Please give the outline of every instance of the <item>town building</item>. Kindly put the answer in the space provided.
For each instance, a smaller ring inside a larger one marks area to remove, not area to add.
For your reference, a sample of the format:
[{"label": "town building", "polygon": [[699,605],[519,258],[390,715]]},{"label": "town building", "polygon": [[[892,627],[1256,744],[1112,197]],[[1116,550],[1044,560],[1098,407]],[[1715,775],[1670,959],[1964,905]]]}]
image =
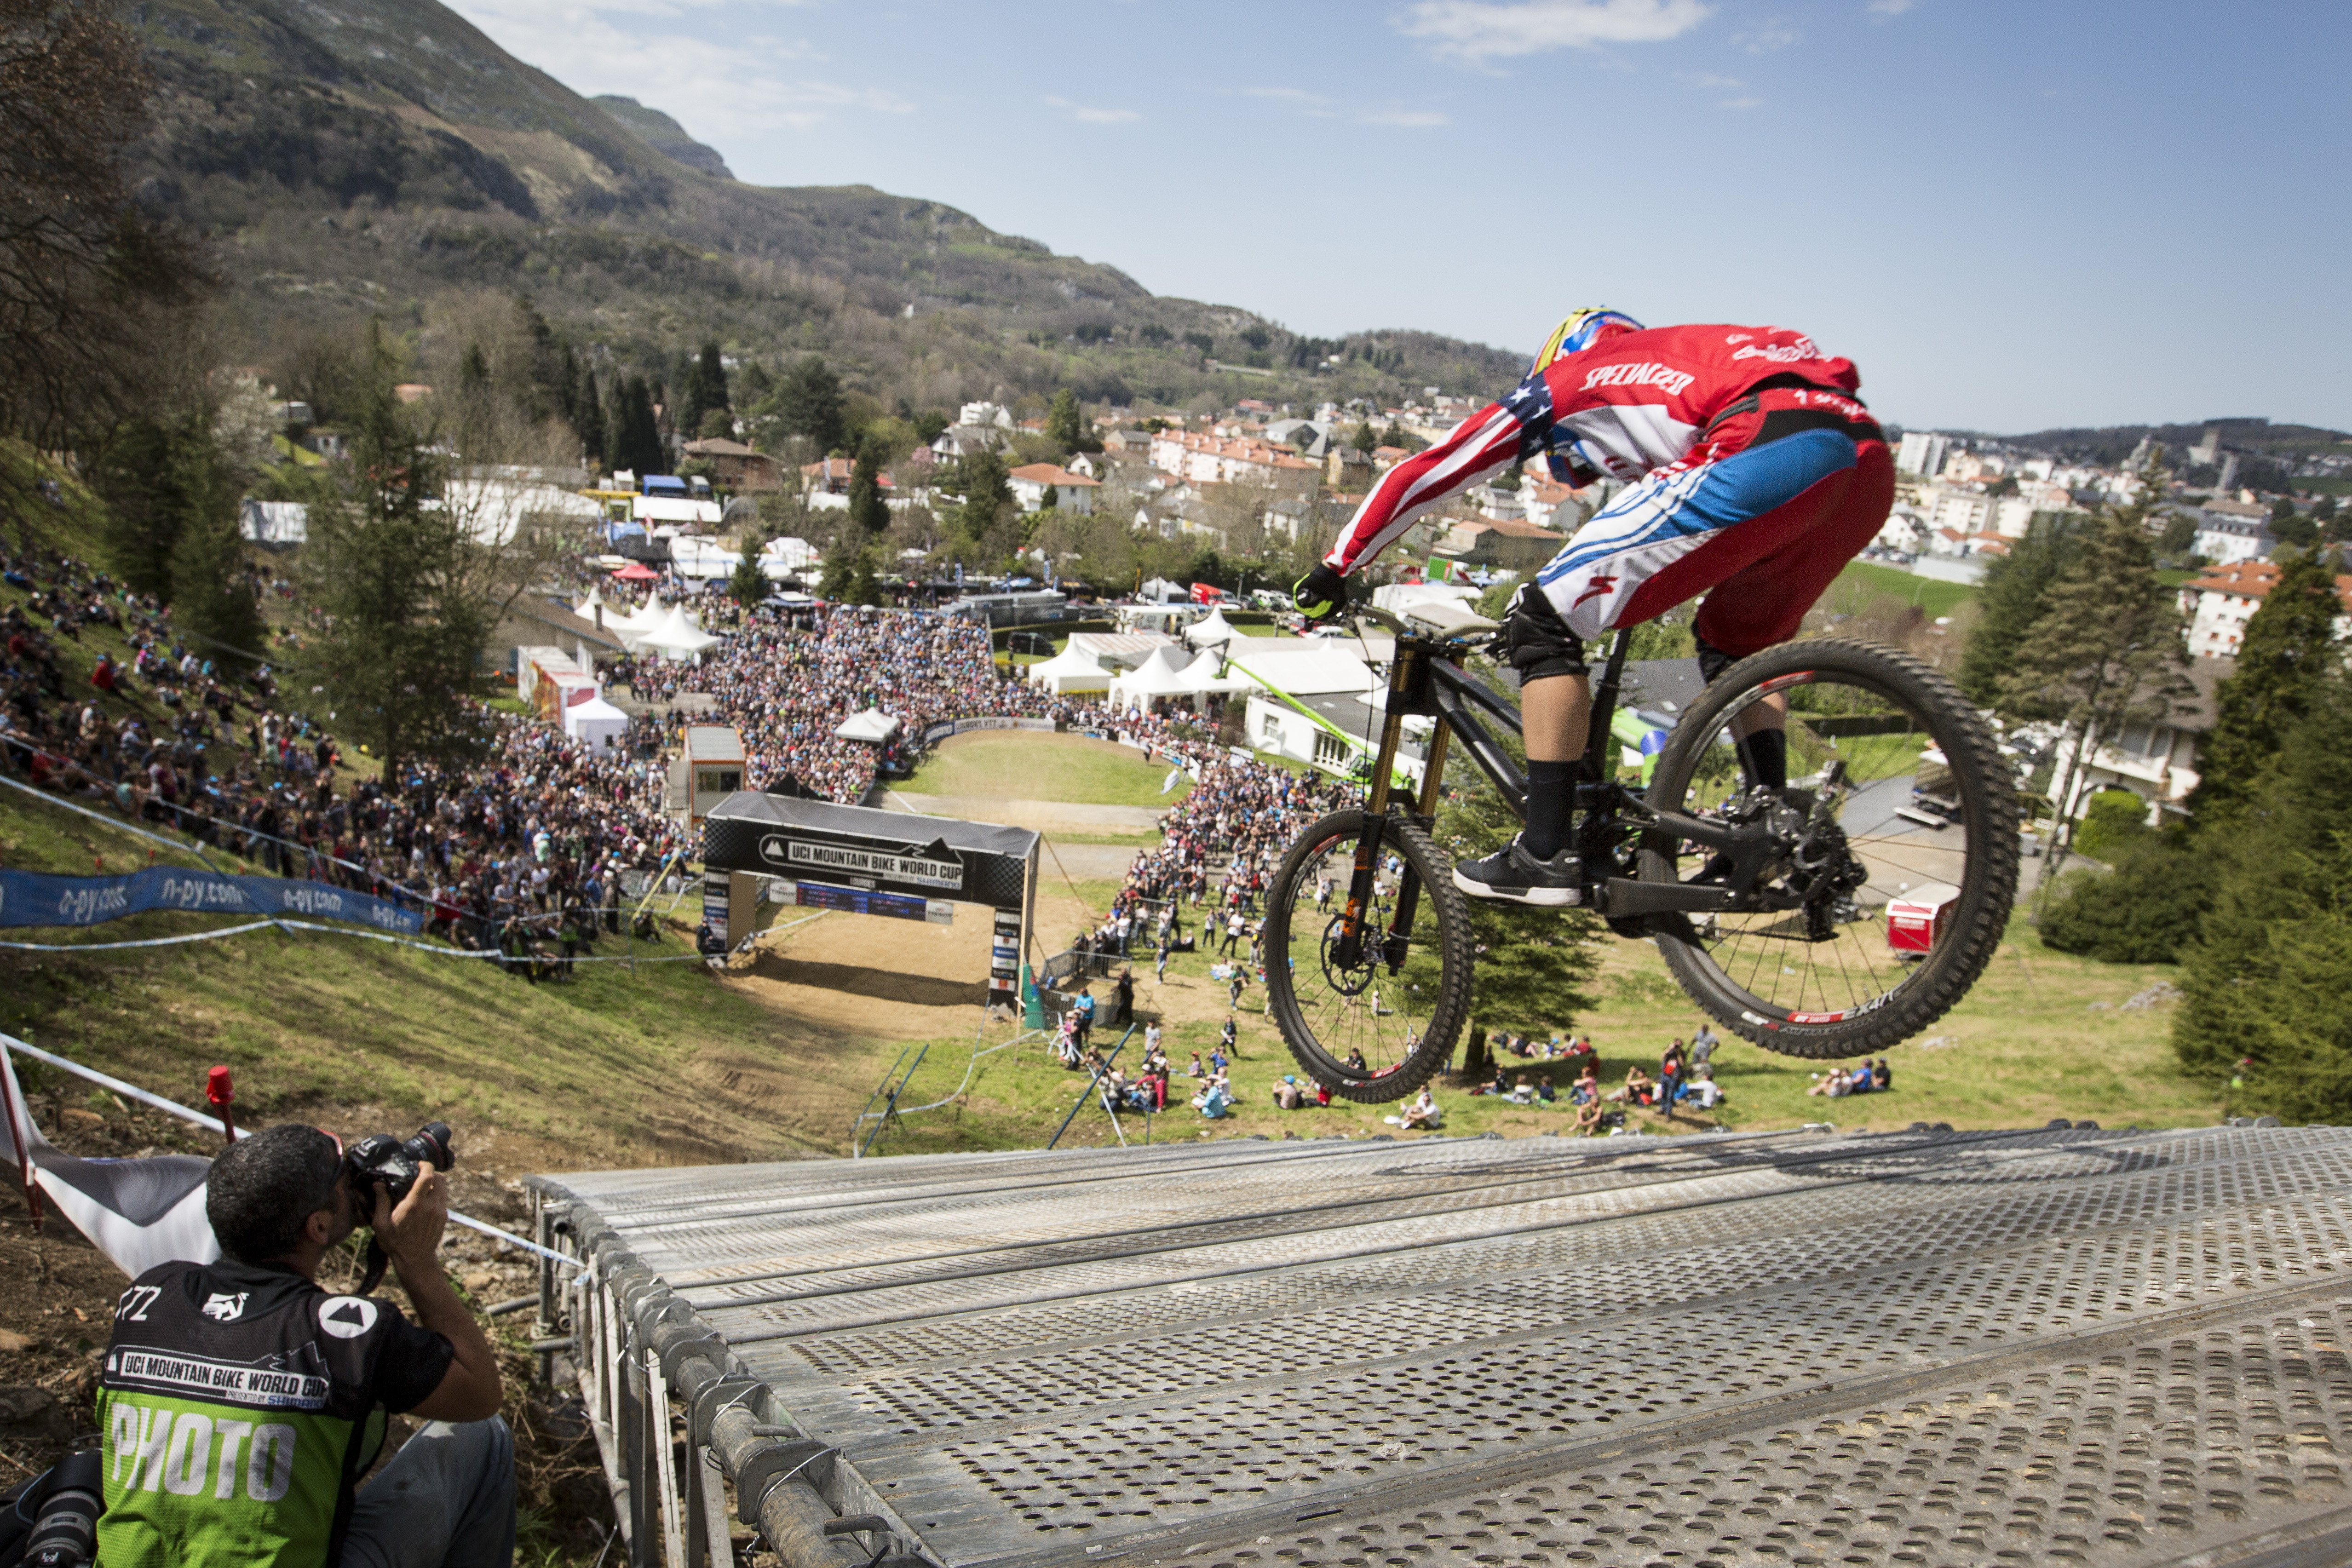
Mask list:
[{"label": "town building", "polygon": [[1941,471],[1953,442],[1949,436],[1931,432],[1906,432],[1900,441],[1896,455],[1896,466],[1901,471],[1926,479],[1934,479]]},{"label": "town building", "polygon": [[2200,508],[2192,551],[2216,565],[2252,560],[2267,557],[2278,543],[2269,529],[2270,516],[2267,507],[2251,502],[2222,499],[2209,501]]},{"label": "town building", "polygon": [[[2180,608],[2189,619],[2188,637],[2190,653],[2201,657],[2233,657],[2242,644],[2246,624],[2277,582],[2284,569],[2268,560],[2242,560],[2212,568],[2180,586]],[[2336,623],[2338,635],[2352,635],[2352,575],[2339,574],[2336,581],[2347,612]]]},{"label": "town building", "polygon": [[1265,485],[1288,495],[1311,496],[1319,476],[1321,465],[1268,443],[1244,438],[1223,438],[1171,429],[1156,434],[1150,448],[1152,465],[1191,484],[1244,483]]},{"label": "town building", "polygon": [[1100,481],[1052,463],[1037,463],[1013,468],[1007,474],[1008,486],[1024,512],[1035,512],[1045,507],[1048,491],[1054,496],[1054,506],[1083,515],[1091,515],[1095,492],[1100,488]]},{"label": "town building", "polygon": [[782,488],[781,466],[772,456],[739,442],[722,438],[709,438],[685,443],[681,451],[688,461],[704,461],[710,465],[712,477],[719,487],[739,493],[751,494],[773,492]]},{"label": "town building", "polygon": [[1550,560],[1565,543],[1565,537],[1519,517],[1486,519],[1449,519],[1444,532],[1433,544],[1429,552],[1433,560],[1446,560],[1469,570],[1499,570],[1530,574]]}]

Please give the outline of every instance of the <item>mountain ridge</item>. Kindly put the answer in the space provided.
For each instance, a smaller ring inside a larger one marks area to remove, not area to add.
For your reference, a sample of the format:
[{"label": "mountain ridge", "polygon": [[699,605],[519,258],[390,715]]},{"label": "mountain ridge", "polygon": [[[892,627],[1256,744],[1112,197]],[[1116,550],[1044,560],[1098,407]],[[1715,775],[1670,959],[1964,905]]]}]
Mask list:
[{"label": "mountain ridge", "polygon": [[157,78],[153,128],[135,168],[142,200],[211,239],[231,284],[232,308],[258,352],[290,335],[377,315],[400,331],[424,330],[438,299],[472,293],[525,294],[562,331],[618,361],[650,367],[706,339],[769,361],[822,352],[853,388],[934,408],[998,392],[1039,393],[1067,384],[1090,400],[1398,397],[1407,386],[1492,391],[1517,375],[1517,355],[1426,333],[1387,330],[1327,341],[1294,334],[1243,308],[1154,295],[1116,267],[1056,254],[941,203],[857,186],[759,188],[677,157],[701,143],[656,146],[677,123],[661,110],[598,104],[511,55],[437,0],[137,0],[125,16],[142,37]]}]

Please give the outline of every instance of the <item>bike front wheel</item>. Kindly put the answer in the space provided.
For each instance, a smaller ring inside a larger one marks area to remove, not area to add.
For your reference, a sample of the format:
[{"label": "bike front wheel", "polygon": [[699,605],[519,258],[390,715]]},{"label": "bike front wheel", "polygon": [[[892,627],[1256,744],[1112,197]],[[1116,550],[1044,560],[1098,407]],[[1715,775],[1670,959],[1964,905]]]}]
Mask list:
[{"label": "bike front wheel", "polygon": [[[1961,998],[1995,954],[2014,903],[2019,868],[2019,815],[2014,781],[1988,726],[1953,685],[1915,657],[1848,639],[1815,639],[1774,647],[1728,668],[1681,717],[1662,752],[1644,800],[1654,808],[1717,822],[1768,825],[1788,848],[1759,875],[1743,911],[1652,917],[1651,932],[1677,983],[1722,1025],[1771,1051],[1822,1061],[1893,1046],[1926,1028]],[[1639,861],[1642,882],[1724,883],[1723,857],[1655,831],[1644,836]],[[1788,786],[1778,798],[1756,787],[1738,734],[1757,726],[1762,702],[1784,712]]]},{"label": "bike front wheel", "polygon": [[1270,887],[1263,936],[1269,1013],[1301,1069],[1340,1098],[1365,1103],[1399,1100],[1426,1082],[1446,1062],[1467,1014],[1475,949],[1466,903],[1451,879],[1451,864],[1417,826],[1399,816],[1381,823],[1359,809],[1327,815],[1291,847]]}]

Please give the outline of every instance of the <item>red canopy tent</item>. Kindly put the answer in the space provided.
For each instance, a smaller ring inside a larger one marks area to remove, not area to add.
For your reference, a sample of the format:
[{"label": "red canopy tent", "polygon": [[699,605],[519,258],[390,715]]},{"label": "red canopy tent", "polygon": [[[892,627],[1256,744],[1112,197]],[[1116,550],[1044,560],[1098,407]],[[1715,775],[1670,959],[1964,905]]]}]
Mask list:
[{"label": "red canopy tent", "polygon": [[657,580],[660,574],[640,562],[633,562],[613,574],[616,580],[640,581]]}]

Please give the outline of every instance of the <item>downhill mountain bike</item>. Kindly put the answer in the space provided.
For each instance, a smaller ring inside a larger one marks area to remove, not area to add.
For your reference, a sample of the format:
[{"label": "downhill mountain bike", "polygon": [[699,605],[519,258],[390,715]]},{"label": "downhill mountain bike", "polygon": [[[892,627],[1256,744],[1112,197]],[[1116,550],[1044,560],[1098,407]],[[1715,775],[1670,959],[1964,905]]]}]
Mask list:
[{"label": "downhill mountain bike", "polygon": [[[1770,1051],[1814,1060],[1851,1056],[1906,1040],[1957,1004],[1993,955],[2015,896],[2020,844],[2016,793],[1990,731],[1951,683],[1907,654],[1857,641],[1826,638],[1780,644],[1727,668],[1674,723],[1645,784],[1612,733],[1631,634],[1619,631],[1599,677],[1576,796],[1574,839],[1585,873],[1584,905],[1621,935],[1653,938],[1680,987],[1720,1025]],[[1467,900],[1452,881],[1450,858],[1432,839],[1454,740],[1524,819],[1526,780],[1478,716],[1518,731],[1518,711],[1463,667],[1498,625],[1449,602],[1364,616],[1396,634],[1381,727],[1361,806],[1324,816],[1292,843],[1270,887],[1264,932],[1269,1011],[1300,1066],[1343,1099],[1393,1101],[1421,1086],[1448,1060],[1469,1009],[1477,952]],[[1741,738],[1768,716],[1760,704],[1786,716],[1788,786],[1759,785]],[[1410,736],[1424,731],[1418,790],[1397,774]]]}]

